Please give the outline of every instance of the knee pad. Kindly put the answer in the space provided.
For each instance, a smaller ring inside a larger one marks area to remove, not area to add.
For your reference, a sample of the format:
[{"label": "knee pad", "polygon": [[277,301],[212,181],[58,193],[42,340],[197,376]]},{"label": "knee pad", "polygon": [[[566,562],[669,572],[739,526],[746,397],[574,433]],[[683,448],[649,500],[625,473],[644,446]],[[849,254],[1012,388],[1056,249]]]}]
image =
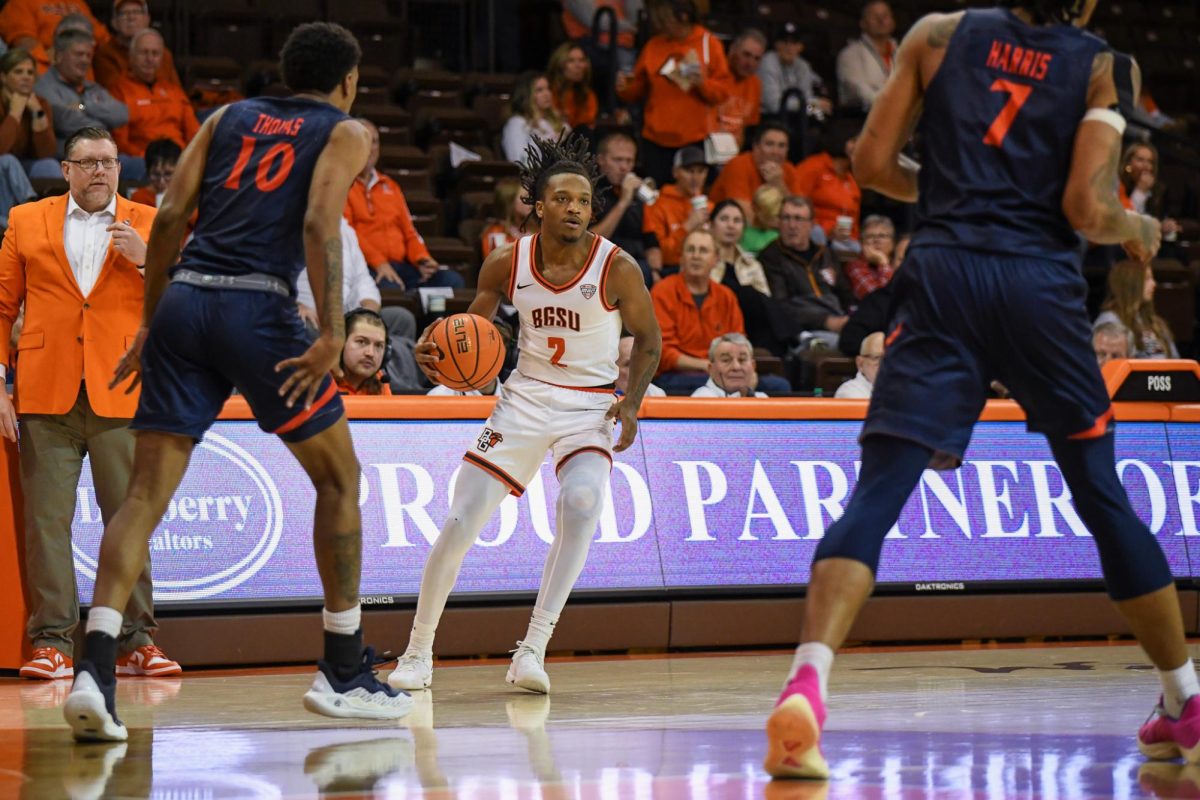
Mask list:
[{"label": "knee pad", "polygon": [[598,508],[600,500],[600,493],[597,488],[584,481],[572,481],[562,485],[560,494],[565,509],[581,515],[587,515],[592,513]]}]

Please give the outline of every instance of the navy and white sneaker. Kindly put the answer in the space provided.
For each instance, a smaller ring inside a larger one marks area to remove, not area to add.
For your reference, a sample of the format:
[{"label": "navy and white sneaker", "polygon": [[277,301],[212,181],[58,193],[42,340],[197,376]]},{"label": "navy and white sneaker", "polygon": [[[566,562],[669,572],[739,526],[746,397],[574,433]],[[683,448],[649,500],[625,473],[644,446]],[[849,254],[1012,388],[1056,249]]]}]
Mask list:
[{"label": "navy and white sneaker", "polygon": [[364,651],[359,672],[349,681],[340,681],[331,666],[325,661],[318,661],[318,670],[311,688],[304,696],[304,707],[311,712],[337,718],[380,719],[397,719],[407,715],[413,706],[409,693],[393,689],[376,678],[374,668],[376,662],[374,649],[368,646]]},{"label": "navy and white sneaker", "polygon": [[75,740],[81,742],[114,742],[125,741],[128,737],[127,729],[117,717],[115,709],[115,679],[107,685],[101,681],[94,665],[86,660],[76,665],[74,681],[71,692],[63,707],[63,715],[66,722],[71,726]]}]

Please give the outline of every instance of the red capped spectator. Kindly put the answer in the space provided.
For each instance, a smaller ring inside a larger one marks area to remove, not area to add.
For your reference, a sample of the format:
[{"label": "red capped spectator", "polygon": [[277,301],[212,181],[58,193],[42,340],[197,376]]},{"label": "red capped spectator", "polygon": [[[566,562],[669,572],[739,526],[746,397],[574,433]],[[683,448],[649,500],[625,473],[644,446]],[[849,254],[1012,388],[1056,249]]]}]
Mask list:
[{"label": "red capped spectator", "polygon": [[547,74],[555,106],[568,124],[573,128],[594,126],[598,111],[598,99],[591,86],[592,76],[591,65],[582,46],[575,42],[566,42],[558,47],[551,55],[547,67]]},{"label": "red capped spectator", "polygon": [[158,139],[170,139],[184,148],[199,129],[199,123],[188,99],[178,84],[163,80],[159,77],[163,60],[164,46],[162,36],[154,28],[147,28],[133,35],[130,47],[130,71],[119,79],[112,88],[112,95],[129,108],[129,122],[114,132],[121,154],[142,157],[149,143]]},{"label": "red capped spectator", "polygon": [[647,5],[650,20],[657,33],[643,46],[633,73],[619,73],[616,86],[619,97],[626,103],[644,103],[641,161],[647,175],[662,185],[670,179],[675,151],[686,145],[699,144],[706,138],[714,110],[729,97],[731,77],[721,43],[712,33],[696,23],[697,13],[693,0],[651,0]]}]

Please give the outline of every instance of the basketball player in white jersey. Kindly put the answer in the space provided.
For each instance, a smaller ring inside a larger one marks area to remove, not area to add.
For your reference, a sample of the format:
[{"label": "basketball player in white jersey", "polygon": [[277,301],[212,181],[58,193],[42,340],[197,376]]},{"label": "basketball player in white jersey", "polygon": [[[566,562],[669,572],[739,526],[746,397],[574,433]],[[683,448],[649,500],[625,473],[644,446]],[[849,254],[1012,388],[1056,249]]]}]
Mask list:
[{"label": "basketball player in white jersey", "polygon": [[[388,680],[392,686],[423,690],[432,682],[432,646],[435,630],[468,549],[507,494],[520,496],[550,450],[560,486],[556,510],[556,537],[547,556],[538,597],[526,635],[519,643],[507,675],[508,682],[531,691],[547,693],[550,683],[544,668],[544,652],[565,602],[582,569],[598,524],[614,453],[627,449],[636,438],[638,409],[660,358],[661,335],[639,265],[609,241],[589,231],[597,170],[582,137],[567,135],[554,142],[533,137],[522,172],[523,191],[540,224],[540,232],[493,251],[481,267],[476,297],[468,312],[491,319],[506,296],[520,314],[519,361],[483,430],[467,451],[455,484],[450,512],[425,566],[415,620],[406,651]],[[627,393],[618,400],[613,394],[622,326],[634,336]],[[414,349],[418,362],[434,382],[438,348],[424,339]],[[614,419],[622,423],[619,441],[613,446]]]}]

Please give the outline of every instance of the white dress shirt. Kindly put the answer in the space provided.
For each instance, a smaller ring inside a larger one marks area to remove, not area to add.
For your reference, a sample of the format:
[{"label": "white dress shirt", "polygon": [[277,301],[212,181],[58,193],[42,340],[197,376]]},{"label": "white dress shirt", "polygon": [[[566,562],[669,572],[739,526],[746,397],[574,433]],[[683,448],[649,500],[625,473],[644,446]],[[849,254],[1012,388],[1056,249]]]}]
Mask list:
[{"label": "white dress shirt", "polygon": [[[371,276],[357,236],[353,228],[343,217],[340,223],[340,233],[342,244],[343,278],[343,308],[346,313],[361,306],[363,300],[371,300],[376,303],[381,303],[381,296],[378,288]],[[297,279],[297,302],[315,310],[315,302],[306,269],[301,271]]]},{"label": "white dress shirt", "polygon": [[869,399],[872,393],[873,385],[860,370],[854,378],[845,382],[838,388],[835,394],[835,399]]},{"label": "white dress shirt", "polygon": [[[706,384],[698,388],[692,393],[691,397],[712,398],[743,398],[746,396],[738,392],[728,392],[716,384],[712,378],[710,377]],[[768,398],[767,394],[756,391],[753,396],[756,398]]]},{"label": "white dress shirt", "polygon": [[86,297],[95,285],[108,252],[112,234],[106,229],[115,222],[116,199],[115,194],[106,207],[93,213],[88,213],[77,204],[73,196],[69,196],[68,206],[64,226],[64,245],[68,260],[82,294]]}]

